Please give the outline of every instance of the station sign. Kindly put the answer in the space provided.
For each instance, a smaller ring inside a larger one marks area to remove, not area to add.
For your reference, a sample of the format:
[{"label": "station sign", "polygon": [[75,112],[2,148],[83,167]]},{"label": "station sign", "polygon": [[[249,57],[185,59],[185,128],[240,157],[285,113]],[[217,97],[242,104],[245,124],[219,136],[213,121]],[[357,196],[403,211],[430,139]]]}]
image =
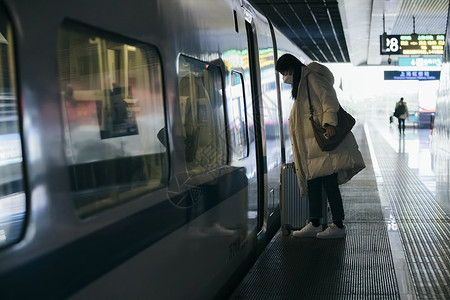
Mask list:
[{"label": "station sign", "polygon": [[380,54],[383,55],[443,55],[445,43],[445,34],[410,34],[408,35],[380,35]]},{"label": "station sign", "polygon": [[439,80],[440,78],[440,71],[384,71],[384,80],[421,80],[419,81],[428,80]]},{"label": "station sign", "polygon": [[420,67],[441,67],[442,65],[442,58],[440,57],[432,57],[428,58],[418,57],[399,57],[398,60],[398,64],[399,66]]}]

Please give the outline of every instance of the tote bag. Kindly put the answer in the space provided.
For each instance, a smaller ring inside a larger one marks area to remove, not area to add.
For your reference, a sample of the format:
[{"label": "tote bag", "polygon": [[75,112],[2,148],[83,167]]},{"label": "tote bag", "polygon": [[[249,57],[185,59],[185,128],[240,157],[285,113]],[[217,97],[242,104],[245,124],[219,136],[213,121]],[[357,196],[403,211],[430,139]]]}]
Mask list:
[{"label": "tote bag", "polygon": [[354,118],[340,106],[337,113],[338,119],[338,124],[335,129],[336,129],[336,134],[330,138],[325,135],[326,131],[321,125],[316,123],[313,118],[313,108],[310,97],[310,92],[308,80],[306,80],[307,86],[308,98],[310,106],[310,119],[316,140],[319,146],[322,151],[331,151],[335,149],[343,140],[347,134],[351,131],[356,122]]}]

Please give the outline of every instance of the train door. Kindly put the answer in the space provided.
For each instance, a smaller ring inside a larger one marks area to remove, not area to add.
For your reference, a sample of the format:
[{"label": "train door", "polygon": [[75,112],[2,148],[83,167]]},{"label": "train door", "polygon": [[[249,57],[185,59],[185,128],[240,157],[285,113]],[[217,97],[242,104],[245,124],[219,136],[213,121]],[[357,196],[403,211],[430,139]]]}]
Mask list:
[{"label": "train door", "polygon": [[262,116],[260,112],[262,108],[259,96],[261,95],[259,85],[260,80],[258,71],[258,57],[256,35],[254,32],[254,28],[248,20],[246,22],[246,27],[248,42],[249,56],[248,56],[251,81],[251,89],[253,108],[253,120],[255,136],[255,141],[257,164],[257,180],[258,184],[257,191],[258,196],[257,211],[257,225],[258,231],[263,229],[265,217],[265,197],[264,190],[265,182],[264,169],[266,168],[266,164],[263,153],[262,132],[261,120]]},{"label": "train door", "polygon": [[282,163],[281,150],[281,131],[279,119],[279,107],[276,89],[274,59],[274,50],[272,36],[269,24],[258,19],[253,19],[248,16],[246,20],[246,25],[248,41],[249,57],[249,65],[251,78],[254,124],[256,143],[258,190],[258,230],[263,231],[266,227],[267,223],[273,222],[277,216],[276,211],[279,206],[280,168]]}]

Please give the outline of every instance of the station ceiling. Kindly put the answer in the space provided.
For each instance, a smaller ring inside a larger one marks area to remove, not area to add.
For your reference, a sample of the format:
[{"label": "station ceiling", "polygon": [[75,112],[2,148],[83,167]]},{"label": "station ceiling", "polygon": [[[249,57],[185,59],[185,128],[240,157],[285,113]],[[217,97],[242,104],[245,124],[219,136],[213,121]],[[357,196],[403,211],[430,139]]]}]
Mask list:
[{"label": "station ceiling", "polygon": [[[383,65],[388,64],[388,55],[380,55],[380,37],[385,31],[388,35],[401,34],[410,34],[414,32],[418,34],[446,34],[449,0],[309,0],[250,0],[250,2],[269,18],[275,26],[279,29],[303,50],[310,57],[314,60],[326,63],[349,62],[356,66],[365,65]],[[392,56],[391,60],[394,65],[398,56]]]}]

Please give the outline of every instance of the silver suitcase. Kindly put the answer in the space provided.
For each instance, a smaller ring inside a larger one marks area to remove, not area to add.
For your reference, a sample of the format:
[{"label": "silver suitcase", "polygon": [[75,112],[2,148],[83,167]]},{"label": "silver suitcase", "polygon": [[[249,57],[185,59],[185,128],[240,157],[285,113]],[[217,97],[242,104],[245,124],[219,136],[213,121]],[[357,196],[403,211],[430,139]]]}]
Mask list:
[{"label": "silver suitcase", "polygon": [[309,213],[308,196],[301,196],[295,171],[294,163],[286,163],[282,165],[281,176],[281,225],[284,235],[288,235],[293,230],[298,230],[306,225]]}]

